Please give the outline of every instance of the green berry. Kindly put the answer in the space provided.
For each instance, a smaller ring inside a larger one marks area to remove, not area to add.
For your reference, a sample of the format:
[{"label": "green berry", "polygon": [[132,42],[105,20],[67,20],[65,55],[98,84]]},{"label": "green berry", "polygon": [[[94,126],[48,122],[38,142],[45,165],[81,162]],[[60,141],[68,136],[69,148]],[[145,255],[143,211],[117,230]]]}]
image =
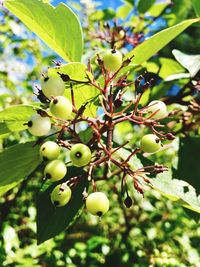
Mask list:
[{"label": "green berry", "polygon": [[158,151],[161,147],[161,141],[156,135],[152,134],[146,134],[148,135],[144,135],[141,140],[141,150],[145,151],[143,152],[152,153]]},{"label": "green berry", "polygon": [[57,207],[60,207],[66,205],[69,201],[71,197],[71,191],[70,187],[65,184],[60,184],[56,186],[51,193],[50,197],[51,199],[52,204]]},{"label": "green berry", "polygon": [[79,143],[73,146],[70,152],[70,158],[72,162],[75,166],[80,167],[87,165],[90,162],[91,158],[91,151],[89,147],[83,144]]},{"label": "green berry", "polygon": [[107,51],[106,51],[103,57],[103,61],[104,67],[107,71],[111,72],[115,72],[121,67],[122,63],[122,55],[118,50],[112,49]]},{"label": "green berry", "polygon": [[58,96],[51,100],[50,106],[50,110],[53,116],[64,119],[66,119],[70,118],[72,111],[72,105],[70,101],[65,97],[61,96]]},{"label": "green berry", "polygon": [[109,201],[106,195],[102,192],[95,192],[90,194],[89,194],[86,200],[86,207],[87,209],[91,214],[96,215],[100,217],[104,214],[109,210]]},{"label": "green berry", "polygon": [[158,100],[150,102],[147,108],[147,112],[151,114],[155,112],[157,112],[150,118],[155,119],[161,119],[165,117],[167,117],[168,114],[167,109],[167,108],[164,102],[160,101],[156,101]]},{"label": "green berry", "polygon": [[67,172],[67,170],[66,166],[64,162],[60,160],[52,160],[54,161],[50,161],[46,166],[44,170],[44,174],[46,179],[49,179],[54,182],[63,179]]},{"label": "green berry", "polygon": [[50,117],[43,117],[38,114],[34,114],[30,119],[27,124],[28,126],[28,130],[32,135],[37,136],[42,136],[46,135],[50,131],[51,127]]},{"label": "green berry", "polygon": [[48,141],[44,143],[40,148],[40,153],[41,157],[45,158],[49,160],[52,160],[58,158],[58,157],[60,153],[60,148],[58,144],[52,141]]},{"label": "green berry", "polygon": [[120,30],[117,35],[116,37],[119,39],[123,39],[125,36],[125,31],[124,30]]},{"label": "green berry", "polygon": [[55,77],[50,77],[44,78],[44,80],[42,82],[42,91],[45,96],[50,99],[51,99],[53,95],[54,97],[59,95],[63,95],[65,90],[65,85],[62,79],[59,76]]}]

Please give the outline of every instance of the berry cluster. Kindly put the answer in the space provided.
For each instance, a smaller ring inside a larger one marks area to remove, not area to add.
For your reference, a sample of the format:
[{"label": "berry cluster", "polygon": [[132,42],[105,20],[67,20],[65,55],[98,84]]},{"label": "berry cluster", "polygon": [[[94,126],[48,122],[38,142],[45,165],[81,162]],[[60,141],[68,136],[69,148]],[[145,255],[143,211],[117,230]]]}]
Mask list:
[{"label": "berry cluster", "polygon": [[[65,85],[63,81],[60,77],[48,77],[43,80],[42,85],[42,90],[39,95],[48,98],[44,101],[49,103],[49,113],[58,119],[70,119],[73,108],[71,101],[63,96],[65,89]],[[44,179],[48,179],[54,182],[62,180],[67,173],[67,169],[66,165],[63,161],[58,159],[61,152],[61,147],[55,142],[51,141],[47,141],[40,146],[40,155],[43,160],[49,160],[44,170]],[[29,132],[33,135],[41,137],[48,134],[51,128],[51,121],[49,116],[39,110],[38,113],[31,117],[27,124]],[[109,210],[109,201],[105,194],[101,192],[94,192],[89,195],[86,200],[86,208],[91,214],[101,216]],[[77,167],[84,167],[90,163],[92,155],[90,148],[86,145],[81,143],[77,143],[71,147],[70,154],[69,154],[72,164]],[[72,192],[67,183],[62,183],[55,186],[50,196],[52,204],[58,207],[66,205],[70,200]]]},{"label": "berry cluster", "polygon": [[95,32],[90,32],[91,37],[97,39],[99,39],[102,43],[107,45],[108,43],[112,48],[115,47],[120,48],[126,46],[127,43],[130,46],[136,47],[141,41],[144,36],[144,32],[139,32],[133,31],[133,27],[124,27],[120,25],[119,26],[115,20],[112,26],[107,22],[103,24],[100,23],[98,24]]},{"label": "berry cluster", "polygon": [[[92,184],[94,192],[88,195],[84,190],[83,195],[87,209],[91,214],[101,216],[109,210],[109,201],[106,195],[102,192],[97,192],[96,187],[96,181],[107,178],[118,173],[122,173],[122,193],[126,192],[126,197],[124,202],[127,207],[132,206],[132,201],[128,193],[126,182],[126,175],[133,177],[133,184],[135,188],[139,193],[143,194],[143,189],[141,180],[146,183],[151,184],[146,175],[152,172],[157,173],[167,170],[167,168],[161,165],[146,166],[133,171],[129,165],[129,161],[135,154],[143,152],[150,153],[154,153],[160,150],[164,139],[173,140],[174,136],[170,133],[166,134],[157,130],[156,127],[162,127],[159,121],[168,116],[167,108],[164,102],[160,101],[151,101],[148,106],[139,109],[139,104],[143,91],[152,85],[148,81],[141,85],[141,76],[134,82],[127,80],[128,74],[118,75],[121,69],[130,63],[131,59],[124,60],[122,55],[117,49],[112,49],[105,52],[102,58],[97,54],[97,60],[101,74],[104,80],[104,86],[100,85],[93,75],[87,75],[88,71],[92,74],[90,63],[86,74],[89,84],[95,87],[100,91],[99,100],[104,113],[102,117],[91,118],[84,115],[86,103],[77,110],[73,92],[73,83],[77,82],[69,78],[65,80],[65,75],[58,73],[44,78],[42,82],[42,87],[37,96],[42,103],[41,108],[37,110],[37,114],[33,115],[27,123],[28,129],[31,134],[41,138],[43,144],[40,146],[40,154],[43,159],[48,161],[44,170],[44,178],[54,182],[61,181],[65,176],[67,172],[67,167],[65,162],[60,159],[61,147],[69,150],[70,163],[74,166],[82,168],[86,171],[88,179]],[[113,148],[113,133],[115,126],[124,121],[129,121],[134,124],[144,125],[150,128],[152,132],[143,136],[140,143],[140,148],[134,149],[125,160],[121,161],[115,157],[115,152],[126,146],[127,142],[117,147]],[[52,203],[57,207],[64,206],[70,201],[73,189],[83,177],[81,176],[72,177],[66,182],[62,182],[55,186],[50,196]],[[83,144],[76,130],[76,124],[85,121],[93,132],[92,138],[85,144]],[[123,107],[123,96],[127,88],[133,84],[137,90],[139,88],[143,90],[129,103],[125,103],[125,107]],[[99,177],[94,178],[93,170],[104,164],[105,169],[103,178]],[[71,87],[71,99],[64,97],[65,89],[67,84]],[[55,133],[49,133],[52,125],[60,129]],[[56,141],[43,141],[53,135],[57,136]],[[67,141],[63,136],[66,131],[70,137]],[[112,174],[113,166],[117,167],[117,173],[116,168]],[[106,134],[106,142],[102,138]]]}]

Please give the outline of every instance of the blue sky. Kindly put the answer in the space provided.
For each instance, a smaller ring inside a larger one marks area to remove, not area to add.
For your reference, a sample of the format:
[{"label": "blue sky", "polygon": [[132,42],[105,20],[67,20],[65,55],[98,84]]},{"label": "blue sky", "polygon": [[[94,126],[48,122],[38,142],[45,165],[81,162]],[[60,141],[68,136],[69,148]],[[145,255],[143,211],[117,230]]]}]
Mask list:
[{"label": "blue sky", "polygon": [[[105,8],[110,7],[114,8],[115,9],[122,4],[122,1],[120,0],[96,0],[92,2],[96,2],[101,3],[101,7]],[[61,2],[68,4],[66,3],[69,1],[65,0],[53,0],[51,3],[54,5],[56,5]],[[78,3],[81,1],[74,0],[74,2]]]}]

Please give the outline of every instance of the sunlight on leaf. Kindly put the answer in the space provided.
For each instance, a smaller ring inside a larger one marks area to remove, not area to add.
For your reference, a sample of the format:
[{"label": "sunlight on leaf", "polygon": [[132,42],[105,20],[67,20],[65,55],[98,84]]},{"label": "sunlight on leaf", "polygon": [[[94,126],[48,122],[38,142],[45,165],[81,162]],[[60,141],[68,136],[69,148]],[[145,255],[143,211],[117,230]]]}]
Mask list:
[{"label": "sunlight on leaf", "polygon": [[143,43],[139,45],[126,55],[126,58],[130,58],[130,57],[134,56],[132,63],[137,64],[141,64],[146,61],[154,55],[182,32],[187,28],[193,24],[200,21],[200,19],[189,19],[191,20],[186,20],[176,25],[166,29],[162,30],[143,42]]},{"label": "sunlight on leaf", "polygon": [[32,31],[39,37],[53,50],[66,61],[81,61],[83,43],[82,38],[82,29],[79,21],[76,15],[69,7],[62,3],[61,3],[55,8],[51,5],[38,0],[6,0],[5,3],[6,8],[16,16]]},{"label": "sunlight on leaf", "polygon": [[192,77],[196,76],[200,69],[200,55],[189,55],[181,52],[181,51],[174,49],[172,52],[177,61],[185,68],[188,70],[191,76]]}]

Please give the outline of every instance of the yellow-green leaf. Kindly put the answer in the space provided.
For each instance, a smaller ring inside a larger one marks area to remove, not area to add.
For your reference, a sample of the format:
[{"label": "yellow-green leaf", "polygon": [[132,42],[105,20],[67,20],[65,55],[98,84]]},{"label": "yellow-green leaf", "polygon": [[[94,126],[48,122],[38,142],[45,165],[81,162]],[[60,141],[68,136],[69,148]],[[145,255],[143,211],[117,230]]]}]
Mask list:
[{"label": "yellow-green leaf", "polygon": [[67,61],[79,61],[81,60],[83,44],[82,39],[82,29],[79,20],[74,12],[65,4],[61,3],[55,8],[51,5],[40,0],[6,0],[5,3],[6,8],[16,16],[32,31],[39,37],[53,50],[62,58]]},{"label": "yellow-green leaf", "polygon": [[130,52],[126,55],[126,58],[132,57],[134,54],[134,57],[132,61],[132,63],[137,64],[141,64],[146,61],[154,55],[176,37],[187,28],[193,24],[200,21],[200,19],[189,19],[169,28],[163,30],[157,33],[145,41]]}]

